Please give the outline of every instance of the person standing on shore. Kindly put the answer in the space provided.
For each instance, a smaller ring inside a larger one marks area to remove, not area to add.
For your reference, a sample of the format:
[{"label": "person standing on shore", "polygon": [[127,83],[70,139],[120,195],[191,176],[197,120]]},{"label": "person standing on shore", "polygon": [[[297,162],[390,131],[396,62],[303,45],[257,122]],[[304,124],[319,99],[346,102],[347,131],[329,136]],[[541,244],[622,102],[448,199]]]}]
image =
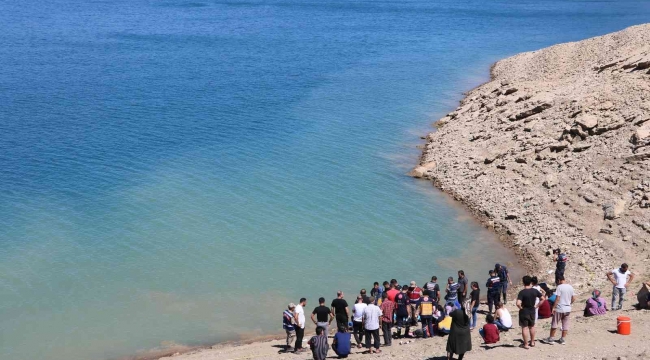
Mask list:
[{"label": "person standing on shore", "polygon": [[393,316],[395,308],[395,302],[389,299],[385,291],[382,295],[382,302],[380,308],[382,312],[382,316],[381,321],[382,329],[384,340],[384,346],[392,346],[392,336]]},{"label": "person standing on shore", "polygon": [[479,301],[480,297],[480,291],[479,286],[477,282],[472,282],[471,285],[470,302],[471,314],[472,316],[470,330],[472,330],[476,327],[477,319],[477,313],[480,303]]},{"label": "person standing on shore", "polygon": [[334,317],[329,308],[325,306],[325,300],[322,296],[319,300],[319,306],[314,309],[311,315],[311,319],[317,327],[319,326],[323,328],[325,336],[328,336],[329,332],[329,327]]},{"label": "person standing on shore", "polygon": [[566,337],[567,336],[570,324],[570,316],[573,304],[575,300],[575,295],[573,287],[565,282],[564,276],[562,275],[557,277],[559,284],[556,290],[556,300],[552,312],[553,316],[550,333],[549,337],[541,341],[548,344],[555,344],[555,340],[554,337],[561,322],[562,334],[557,343],[564,345]]},{"label": "person standing on shore", "polygon": [[512,284],[507,267],[497,263],[496,265],[495,263],[495,271],[497,275],[500,279],[501,285],[501,291],[503,295],[503,302],[507,304],[507,291],[508,287]]},{"label": "person standing on shore", "polygon": [[324,329],[320,326],[316,328],[316,335],[311,338],[308,342],[312,351],[313,357],[314,360],[326,360],[329,348],[327,336],[324,333]]},{"label": "person standing on shore", "polygon": [[363,300],[363,301],[366,305],[370,303],[369,296],[368,298],[366,289],[361,289],[360,292],[360,296],[362,296]]},{"label": "person standing on shore", "polygon": [[496,274],[496,270],[490,270],[489,273],[490,276],[487,281],[486,284],[487,289],[488,311],[489,314],[493,314],[493,307],[496,303],[500,302],[501,292],[501,282],[500,278]]},{"label": "person standing on shore", "polygon": [[[374,298],[370,297],[370,304],[365,308],[363,317],[364,321],[365,334],[366,338],[366,343],[367,353],[380,353],[381,351],[379,349],[380,345],[379,332],[381,317],[382,316],[380,308],[374,305]],[[371,346],[371,337],[374,341],[374,352]]]},{"label": "person standing on shore", "polygon": [[371,289],[370,295],[375,298],[375,304],[376,306],[380,299],[382,299],[382,295],[384,291],[384,288],[380,286],[378,282],[374,282],[373,287],[373,289]]},{"label": "person standing on shore", "polygon": [[465,353],[472,350],[471,332],[469,328],[470,320],[464,308],[460,308],[451,312],[449,315],[452,321],[446,347],[447,355],[447,359],[450,360],[453,358],[453,354],[459,354],[458,360],[462,360]]},{"label": "person standing on shore", "polygon": [[[407,293],[408,298],[409,296],[410,315],[411,313],[410,325],[417,326],[417,309],[418,303],[422,296],[422,288],[418,287],[415,281],[411,281]],[[407,329],[407,333],[409,333],[408,328]]]},{"label": "person standing on shore", "polygon": [[446,289],[446,294],[445,299],[447,303],[452,302],[456,308],[460,308],[461,306],[459,302],[458,301],[458,290],[460,286],[458,283],[454,282],[453,276],[448,278],[448,283]]},{"label": "person standing on shore", "polygon": [[418,302],[417,307],[417,313],[419,314],[422,325],[423,334],[423,338],[434,337],[433,324],[433,309],[435,305],[433,299],[429,297],[429,291],[425,290],[423,295]]},{"label": "person standing on shore", "polygon": [[365,309],[368,305],[363,302],[363,299],[361,295],[357,295],[357,300],[353,307],[353,334],[358,348],[362,348],[363,338],[365,332],[363,328],[363,316]]},{"label": "person standing on shore", "polygon": [[440,288],[438,283],[437,285],[437,278],[436,276],[432,276],[431,281],[427,282],[425,285],[426,290],[429,290],[429,294],[430,296],[436,304],[438,304],[440,299]]},{"label": "person standing on shore", "polygon": [[407,294],[408,287],[405,285],[402,289],[402,291],[395,296],[396,316],[397,335],[400,339],[402,336],[402,327],[406,325],[406,334],[408,335],[409,326],[408,324],[410,316],[410,312],[409,301]]},{"label": "person standing on shore", "polygon": [[458,270],[458,302],[464,306],[465,308],[469,308],[469,304],[465,304],[465,300],[467,299],[467,291],[469,288],[469,282],[465,276],[465,271],[461,270]]},{"label": "person standing on shore", "polygon": [[337,293],[337,298],[332,301],[331,306],[331,312],[335,317],[337,324],[337,328],[343,326],[347,329],[348,325],[348,319],[350,318],[348,306],[347,302],[344,299],[344,293],[340,289]]},{"label": "person standing on shore", "polygon": [[390,284],[386,291],[387,295],[389,300],[394,301],[395,301],[395,296],[401,292],[401,289],[399,289],[395,288],[393,284]]},{"label": "person standing on shore", "polygon": [[[613,290],[611,308],[612,311],[622,309],[622,307],[629,283],[633,281],[634,275],[628,268],[627,264],[623,263],[619,269],[615,269],[607,273],[607,277],[609,281],[613,284]],[[618,305],[616,308],[616,298],[619,297]]]},{"label": "person standing on shore", "polygon": [[288,305],[288,309],[283,312],[283,328],[285,329],[287,337],[286,338],[286,346],[285,351],[288,352],[293,350],[293,344],[295,340],[296,336],[296,329],[295,331],[296,323],[296,319],[295,310],[296,306],[293,302]]},{"label": "person standing on shore", "polygon": [[544,295],[537,290],[532,288],[532,278],[529,276],[524,276],[522,280],[525,288],[519,292],[517,299],[516,304],[519,309],[519,324],[522,329],[523,344],[521,345],[525,350],[535,346],[535,317],[536,301],[537,299],[542,300]]},{"label": "person standing on shore", "polygon": [[302,347],[304,334],[305,324],[305,317],[304,308],[307,304],[306,298],[301,298],[298,305],[295,306],[296,326],[295,328],[296,332],[296,340],[294,348],[296,353],[305,352],[307,350]]}]

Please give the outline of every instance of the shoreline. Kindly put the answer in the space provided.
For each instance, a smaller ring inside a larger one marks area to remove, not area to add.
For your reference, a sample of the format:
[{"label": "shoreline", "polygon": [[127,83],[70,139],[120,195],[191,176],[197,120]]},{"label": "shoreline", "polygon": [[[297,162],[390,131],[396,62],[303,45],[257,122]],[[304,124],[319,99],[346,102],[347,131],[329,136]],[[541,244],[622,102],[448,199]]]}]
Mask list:
[{"label": "shoreline", "polygon": [[[567,270],[578,294],[587,292],[591,288],[604,285],[603,276],[598,277],[593,275],[598,271],[614,266],[614,262],[600,259],[604,263],[602,267],[590,270],[585,264],[584,258],[590,255],[584,252],[584,247],[603,245],[596,239],[592,239],[588,236],[568,236],[564,233],[554,240],[541,236],[529,236],[525,228],[535,225],[531,221],[512,227],[512,220],[517,221],[523,217],[519,210],[511,214],[503,209],[486,206],[475,193],[458,184],[458,178],[467,179],[456,174],[441,174],[441,168],[450,159],[441,159],[440,150],[446,148],[453,150],[460,147],[450,145],[449,141],[443,138],[450,131],[474,126],[477,121],[490,121],[480,118],[486,114],[485,109],[486,105],[481,106],[476,103],[485,99],[495,92],[507,93],[511,88],[518,88],[512,97],[521,97],[521,88],[526,88],[528,98],[518,102],[513,98],[501,106],[512,106],[520,102],[525,102],[529,99],[539,100],[535,97],[541,93],[546,96],[545,89],[534,92],[530,84],[532,75],[528,74],[522,75],[523,81],[510,74],[505,75],[503,67],[511,66],[513,62],[525,63],[533,58],[544,58],[539,54],[546,51],[592,43],[599,39],[616,37],[625,32],[632,36],[638,31],[650,34],[650,25],[638,25],[619,32],[577,42],[556,45],[540,50],[515,55],[498,61],[492,64],[489,70],[490,80],[475,87],[465,93],[457,109],[433,124],[438,130],[428,135],[417,167],[408,175],[430,181],[438,189],[454,200],[456,205],[460,205],[485,227],[495,233],[500,243],[505,247],[514,252],[517,261],[527,273],[536,274],[548,275],[546,269],[553,268],[546,250],[560,246],[568,250],[569,254],[576,259]],[[477,165],[470,177],[476,176],[472,180],[489,176],[481,165],[503,166],[509,171],[511,164],[503,165],[509,157],[516,166],[533,163],[532,159],[524,161],[512,157],[508,149],[500,155],[486,154],[482,151],[462,153],[463,159],[467,159]],[[264,343],[281,341],[283,335],[278,334],[244,340],[232,341],[196,347],[155,357],[136,357],[128,359],[148,360],[181,355],[191,355],[206,349],[219,350],[250,345],[259,345]],[[625,251],[624,254],[634,260],[639,267],[635,269],[639,276],[639,281],[646,272],[646,266],[641,267],[641,257],[635,257],[633,252]],[[510,124],[508,110],[503,111],[496,121],[505,121]],[[463,136],[464,145],[472,145],[469,136]],[[584,228],[577,225],[569,227],[582,233]],[[543,120],[536,117],[540,112],[525,117],[535,117],[536,121]],[[571,143],[574,149],[581,145],[579,140],[575,145]],[[499,102],[498,98],[501,94],[493,98],[494,102]],[[601,59],[594,59],[594,63],[604,61]],[[491,136],[498,136],[496,129]],[[519,282],[514,278],[513,285]],[[553,103],[554,111],[558,105]],[[478,147],[486,147],[484,143]],[[525,185],[521,189],[529,189]],[[579,154],[583,151],[573,151]],[[582,241],[576,242],[576,237]],[[477,135],[468,133],[463,135]],[[545,186],[541,188],[551,190]],[[492,103],[493,109],[497,107]],[[589,222],[595,217],[590,217]]]}]

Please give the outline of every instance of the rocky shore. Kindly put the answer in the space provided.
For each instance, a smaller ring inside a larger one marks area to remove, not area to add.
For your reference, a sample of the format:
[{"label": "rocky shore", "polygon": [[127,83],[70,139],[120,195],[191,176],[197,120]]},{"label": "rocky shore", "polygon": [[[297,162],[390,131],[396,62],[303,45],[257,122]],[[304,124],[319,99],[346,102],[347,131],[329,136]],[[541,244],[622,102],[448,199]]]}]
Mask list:
[{"label": "rocky shore", "polygon": [[603,285],[606,272],[626,261],[639,278],[646,274],[650,236],[650,23],[603,36],[517,55],[497,62],[492,68],[490,81],[470,91],[457,109],[435,123],[437,130],[427,136],[420,163],[412,172],[413,176],[431,180],[438,187],[466,205],[486,225],[501,235],[503,241],[514,249],[532,272],[547,274],[547,281],[554,278],[548,271],[554,268],[550,251],[561,247],[571,258],[565,275],[576,287],[585,289]]}]

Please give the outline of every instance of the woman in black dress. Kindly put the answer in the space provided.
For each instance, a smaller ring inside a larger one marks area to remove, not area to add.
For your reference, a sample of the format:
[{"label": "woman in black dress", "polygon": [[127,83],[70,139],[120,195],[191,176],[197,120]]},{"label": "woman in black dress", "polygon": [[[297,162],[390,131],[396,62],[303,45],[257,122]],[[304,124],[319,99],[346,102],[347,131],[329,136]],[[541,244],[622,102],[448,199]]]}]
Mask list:
[{"label": "woman in black dress", "polygon": [[449,315],[452,319],[452,323],[446,349],[448,360],[453,359],[453,354],[459,354],[458,360],[462,360],[466,352],[471,351],[472,348],[470,326],[470,320],[464,308],[453,310]]}]

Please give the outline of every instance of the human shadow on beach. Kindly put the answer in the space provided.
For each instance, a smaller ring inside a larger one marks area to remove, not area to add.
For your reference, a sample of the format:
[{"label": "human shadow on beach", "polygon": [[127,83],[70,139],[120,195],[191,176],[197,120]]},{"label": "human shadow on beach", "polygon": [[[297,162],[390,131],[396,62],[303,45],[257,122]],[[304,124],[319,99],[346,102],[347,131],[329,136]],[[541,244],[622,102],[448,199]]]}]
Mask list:
[{"label": "human shadow on beach", "polygon": [[517,346],[513,344],[501,344],[497,345],[491,344],[484,344],[480,347],[486,350],[491,350],[495,348],[513,348]]},{"label": "human shadow on beach", "polygon": [[438,356],[434,357],[428,358],[425,360],[447,360],[447,357],[445,356]]}]

